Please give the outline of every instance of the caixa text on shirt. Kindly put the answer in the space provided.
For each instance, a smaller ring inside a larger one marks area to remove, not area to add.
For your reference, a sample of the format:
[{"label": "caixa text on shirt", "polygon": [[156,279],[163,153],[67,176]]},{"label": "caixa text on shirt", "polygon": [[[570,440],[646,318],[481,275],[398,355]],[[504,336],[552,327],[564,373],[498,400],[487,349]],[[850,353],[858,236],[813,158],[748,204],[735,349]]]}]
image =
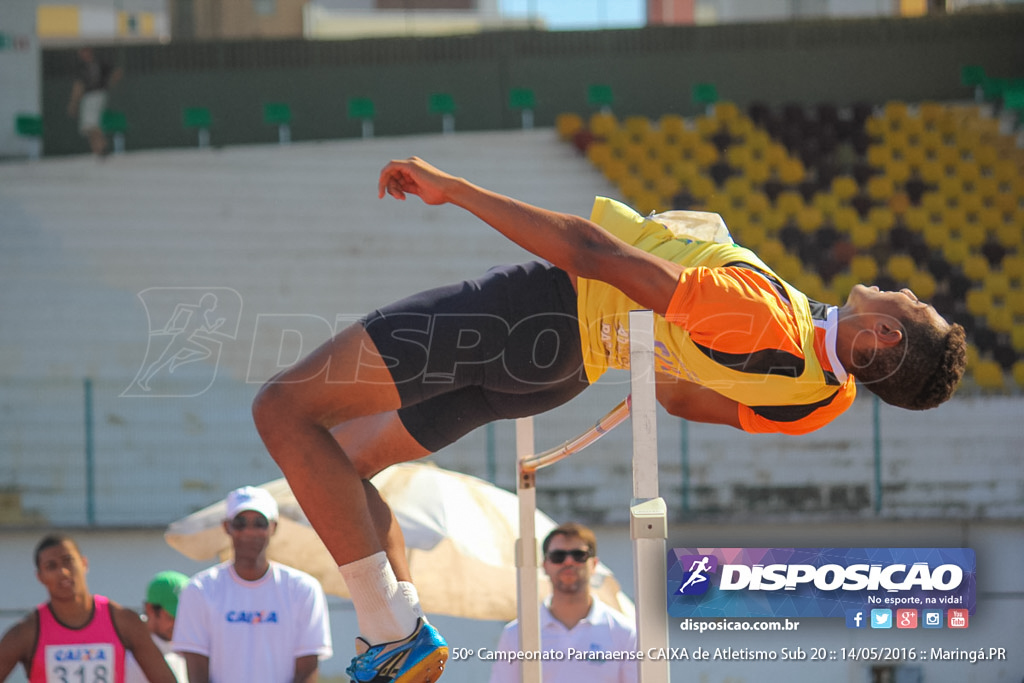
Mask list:
[{"label": "caixa text on shirt", "polygon": [[278,623],[278,618],[275,611],[255,611],[233,610],[226,613],[226,621],[230,623],[246,623],[250,624],[271,623]]}]

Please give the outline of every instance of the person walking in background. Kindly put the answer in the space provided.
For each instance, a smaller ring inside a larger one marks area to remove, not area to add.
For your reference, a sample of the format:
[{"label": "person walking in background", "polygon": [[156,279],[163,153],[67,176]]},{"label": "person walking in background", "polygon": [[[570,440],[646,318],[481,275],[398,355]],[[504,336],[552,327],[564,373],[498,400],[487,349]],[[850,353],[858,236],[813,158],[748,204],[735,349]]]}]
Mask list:
[{"label": "person walking in background", "polygon": [[[552,592],[550,597],[541,607],[541,649],[546,651],[591,653],[585,658],[546,659],[542,664],[542,683],[553,683],[563,681],[584,681],[588,683],[635,683],[639,677],[637,660],[626,658],[627,653],[636,653],[636,632],[633,620],[612,609],[591,593],[590,581],[598,563],[596,537],[591,529],[579,523],[566,523],[555,528],[546,536],[542,544],[543,568],[551,582]],[[521,662],[494,660],[489,683],[519,683]],[[519,623],[514,621],[505,626],[496,649],[505,653],[519,650]]]},{"label": "person walking in background", "polygon": [[92,48],[84,47],[77,50],[78,62],[74,81],[68,105],[68,115],[73,118],[77,116],[80,134],[87,139],[92,153],[98,157],[106,156],[108,148],[108,141],[102,129],[102,118],[106,109],[109,92],[122,78],[123,70],[104,61],[97,57]]},{"label": "person walking in background", "polygon": [[[189,577],[182,573],[174,571],[162,571],[155,575],[147,587],[144,605],[147,625],[153,641],[161,652],[179,683],[188,683],[187,668],[183,657],[170,648],[180,592],[189,581]],[[132,655],[126,655],[126,683],[147,683],[145,676]]]},{"label": "person walking in background", "polygon": [[0,681],[5,680],[18,662],[22,663],[30,683],[50,683],[54,681],[105,681],[112,683],[124,683],[126,653],[131,653],[150,683],[174,683],[174,676],[139,616],[133,611],[89,590],[86,579],[88,561],[71,537],[61,534],[50,534],[41,539],[34,550],[37,578],[47,590],[49,599],[12,627],[0,640]]},{"label": "person walking in background", "polygon": [[265,489],[243,486],[227,496],[227,514],[223,526],[231,540],[234,558],[196,574],[180,594],[171,647],[184,655],[190,683],[304,683],[317,680],[319,660],[332,656],[332,642],[325,596],[319,583],[308,574],[268,560],[267,549],[278,522],[278,505]]}]

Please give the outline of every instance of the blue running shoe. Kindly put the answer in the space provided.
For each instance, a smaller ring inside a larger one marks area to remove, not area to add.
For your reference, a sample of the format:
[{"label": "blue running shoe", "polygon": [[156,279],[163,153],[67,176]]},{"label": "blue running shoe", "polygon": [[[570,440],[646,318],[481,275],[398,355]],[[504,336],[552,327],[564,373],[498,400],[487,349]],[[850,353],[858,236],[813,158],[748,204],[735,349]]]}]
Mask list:
[{"label": "blue running shoe", "polygon": [[433,626],[419,619],[415,631],[405,639],[372,646],[360,637],[356,638],[357,655],[345,671],[354,683],[432,683],[441,677],[449,654],[447,643]]}]

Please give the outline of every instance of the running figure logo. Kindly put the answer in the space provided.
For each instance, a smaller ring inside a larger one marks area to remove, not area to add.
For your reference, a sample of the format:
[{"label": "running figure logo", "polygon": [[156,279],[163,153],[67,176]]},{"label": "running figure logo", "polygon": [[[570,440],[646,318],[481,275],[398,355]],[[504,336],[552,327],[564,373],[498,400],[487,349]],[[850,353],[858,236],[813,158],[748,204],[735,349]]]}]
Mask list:
[{"label": "running figure logo", "polygon": [[[121,397],[195,397],[206,391],[214,382],[224,342],[237,339],[242,305],[241,295],[232,288],[208,288],[175,287],[145,289],[138,295],[146,311],[149,327],[147,351],[140,368],[131,384],[121,393]],[[174,375],[183,366],[190,366],[187,371]]]},{"label": "running figure logo", "polygon": [[706,593],[710,585],[709,574],[716,573],[719,559],[713,555],[690,555],[679,558],[680,567],[687,567],[684,580],[678,591],[679,595],[698,595]]}]

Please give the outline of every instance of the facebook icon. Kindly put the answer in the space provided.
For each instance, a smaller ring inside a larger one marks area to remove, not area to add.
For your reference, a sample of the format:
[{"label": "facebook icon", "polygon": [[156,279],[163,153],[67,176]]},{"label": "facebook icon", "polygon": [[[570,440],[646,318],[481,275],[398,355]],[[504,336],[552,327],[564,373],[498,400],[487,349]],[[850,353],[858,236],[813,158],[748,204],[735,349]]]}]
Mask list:
[{"label": "facebook icon", "polygon": [[856,628],[858,629],[867,627],[867,621],[865,611],[861,609],[848,609],[846,612],[846,624],[847,628]]}]

